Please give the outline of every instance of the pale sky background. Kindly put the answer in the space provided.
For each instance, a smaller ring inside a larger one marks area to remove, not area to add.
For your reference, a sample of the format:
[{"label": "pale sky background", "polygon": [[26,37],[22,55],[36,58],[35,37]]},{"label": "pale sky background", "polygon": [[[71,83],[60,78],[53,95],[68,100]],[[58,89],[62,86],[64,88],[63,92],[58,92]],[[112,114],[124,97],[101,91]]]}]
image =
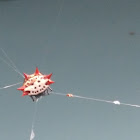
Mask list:
[{"label": "pale sky background", "polygon": [[[37,66],[42,73],[47,74],[53,72],[52,80],[56,82],[51,86],[54,91],[64,93],[71,93],[82,96],[111,100],[118,100],[121,102],[133,104],[140,104],[140,0],[0,0],[0,45],[16,65],[21,72],[32,74]],[[64,96],[51,95],[42,98],[37,105],[37,112],[34,126],[35,140],[119,140],[140,140],[140,108],[110,104],[106,103],[84,100],[76,98],[68,98]],[[16,90],[20,85],[8,89],[0,90],[0,140],[29,140],[34,110],[34,104],[28,96],[21,98],[22,92]],[[23,81],[23,78],[7,65],[0,60],[0,85],[1,87]],[[6,59],[1,51],[0,57]],[[134,32],[134,35],[130,35],[130,32]]]}]

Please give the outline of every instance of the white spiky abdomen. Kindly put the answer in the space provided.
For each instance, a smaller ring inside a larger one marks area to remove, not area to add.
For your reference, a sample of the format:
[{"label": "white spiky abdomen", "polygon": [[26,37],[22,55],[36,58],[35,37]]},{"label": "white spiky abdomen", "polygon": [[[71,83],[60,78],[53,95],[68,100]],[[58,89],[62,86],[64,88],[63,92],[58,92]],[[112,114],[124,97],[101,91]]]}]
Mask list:
[{"label": "white spiky abdomen", "polygon": [[44,79],[44,77],[42,76],[36,76],[34,77],[29,79],[27,83],[24,84],[28,86],[24,89],[24,91],[30,93],[27,95],[38,95],[43,92],[47,90],[49,86],[50,85],[45,84],[47,83],[49,79]]}]

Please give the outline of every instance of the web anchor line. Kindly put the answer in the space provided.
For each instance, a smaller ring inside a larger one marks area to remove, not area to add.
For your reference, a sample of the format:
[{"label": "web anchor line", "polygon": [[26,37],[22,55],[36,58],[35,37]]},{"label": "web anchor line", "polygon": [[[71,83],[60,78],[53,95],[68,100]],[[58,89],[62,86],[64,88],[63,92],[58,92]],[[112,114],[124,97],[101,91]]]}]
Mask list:
[{"label": "web anchor line", "polygon": [[0,90],[8,88],[13,87],[22,83],[23,82],[19,82],[14,84],[13,84],[2,87],[0,87]]},{"label": "web anchor line", "polygon": [[130,104],[121,102],[118,100],[113,100],[115,101],[101,99],[97,98],[93,98],[81,96],[75,95],[70,93],[66,94],[62,93],[52,92],[50,93],[53,94],[57,95],[70,97],[83,99],[88,100],[100,102],[108,103],[118,105],[122,105],[132,107],[140,108],[140,105],[134,104]]},{"label": "web anchor line", "polygon": [[[10,57],[7,55],[7,53],[4,51],[4,49],[0,48],[6,59],[7,58],[8,61],[4,60],[1,56],[0,58],[6,64],[10,67],[22,77],[24,78],[23,74],[18,70],[18,68],[16,67],[15,63],[10,59]],[[8,62],[9,61],[9,62]]]}]

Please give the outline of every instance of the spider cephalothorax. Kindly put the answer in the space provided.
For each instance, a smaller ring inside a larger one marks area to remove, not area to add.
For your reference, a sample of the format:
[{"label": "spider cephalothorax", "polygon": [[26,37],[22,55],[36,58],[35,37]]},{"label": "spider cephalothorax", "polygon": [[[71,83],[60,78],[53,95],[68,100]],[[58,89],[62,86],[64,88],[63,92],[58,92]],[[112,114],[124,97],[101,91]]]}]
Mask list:
[{"label": "spider cephalothorax", "polygon": [[36,68],[35,73],[30,75],[24,73],[24,78],[25,76],[23,86],[17,89],[22,91],[23,91],[23,92],[22,96],[29,95],[32,99],[33,101],[40,97],[41,96],[48,94],[49,94],[49,91],[51,91],[50,84],[52,84],[55,82],[50,79],[52,75],[52,73],[48,75],[44,75],[39,72],[38,68]]}]

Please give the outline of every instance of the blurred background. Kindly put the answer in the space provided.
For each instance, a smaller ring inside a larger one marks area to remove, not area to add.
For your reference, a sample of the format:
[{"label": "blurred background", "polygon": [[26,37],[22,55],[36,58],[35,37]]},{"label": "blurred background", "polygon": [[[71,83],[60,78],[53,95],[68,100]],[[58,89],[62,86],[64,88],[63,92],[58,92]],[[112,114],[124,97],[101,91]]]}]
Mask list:
[{"label": "blurred background", "polygon": [[[51,86],[54,91],[64,93],[72,93],[81,96],[97,98],[108,100],[118,100],[121,102],[133,104],[140,104],[140,27],[140,0],[0,0],[0,47],[4,50],[20,71],[29,74],[34,73],[36,66],[44,74],[53,73],[52,79],[56,82]],[[64,96],[51,95],[42,98],[38,103],[35,118],[34,130],[35,134],[35,140],[99,140],[136,140],[140,139],[139,131],[140,129],[140,108],[110,104],[105,103],[74,98],[68,98]],[[0,90],[0,140],[29,140],[34,111],[34,104],[28,96],[22,97],[22,92],[15,90],[22,85]],[[23,81],[23,78],[10,67],[0,60],[0,85],[1,87]],[[1,50],[0,57],[6,60]]]}]

